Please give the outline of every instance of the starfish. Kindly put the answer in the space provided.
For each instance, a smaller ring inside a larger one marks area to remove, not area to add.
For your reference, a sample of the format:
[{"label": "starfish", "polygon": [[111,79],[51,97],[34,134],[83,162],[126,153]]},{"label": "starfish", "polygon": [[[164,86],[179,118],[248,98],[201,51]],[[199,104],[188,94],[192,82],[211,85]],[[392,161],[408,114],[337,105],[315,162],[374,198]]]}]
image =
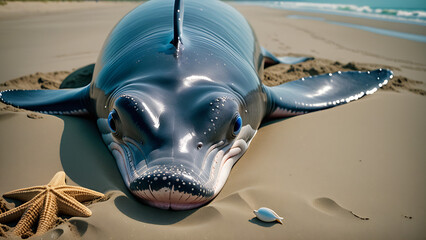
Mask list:
[{"label": "starfish", "polygon": [[88,217],[92,214],[91,210],[79,202],[88,201],[104,197],[104,194],[82,187],[72,186],[66,185],[65,180],[66,175],[63,171],[59,171],[47,185],[37,186],[15,190],[4,194],[5,197],[26,201],[24,204],[0,214],[0,223],[8,222],[20,219],[13,231],[17,235],[21,236],[30,230],[38,218],[38,223],[36,234],[37,236],[46,232],[54,226],[59,214],[64,214],[72,216],[84,217]]}]

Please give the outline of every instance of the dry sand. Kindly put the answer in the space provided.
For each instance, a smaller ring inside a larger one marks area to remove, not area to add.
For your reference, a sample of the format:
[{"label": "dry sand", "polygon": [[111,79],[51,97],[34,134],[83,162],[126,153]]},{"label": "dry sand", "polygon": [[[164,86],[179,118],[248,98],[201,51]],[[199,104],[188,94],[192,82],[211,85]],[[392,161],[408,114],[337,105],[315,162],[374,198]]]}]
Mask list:
[{"label": "dry sand", "polygon": [[[68,182],[106,193],[110,197],[107,201],[90,205],[93,215],[89,218],[72,218],[45,234],[43,238],[124,239],[392,239],[426,239],[426,158],[425,139],[426,100],[425,96],[426,44],[384,36],[316,21],[284,18],[287,14],[310,15],[264,8],[234,5],[247,17],[257,33],[261,44],[278,55],[311,55],[317,60],[294,66],[277,65],[265,72],[265,82],[271,85],[295,79],[306,74],[356,68],[365,69],[386,66],[394,70],[396,77],[388,89],[346,105],[293,118],[262,128],[253,141],[248,151],[235,166],[222,192],[209,205],[190,211],[174,212],[155,209],[137,202],[125,188],[112,156],[104,145],[93,121],[65,116],[52,116],[27,112],[0,105],[0,194],[18,188],[47,183],[57,171],[64,170],[70,178]],[[64,12],[34,13],[28,16],[11,15],[0,20],[0,33],[8,33],[7,39],[0,40],[0,81],[16,78],[0,88],[56,88],[71,69],[94,62],[100,46],[92,50],[93,57],[79,54],[87,51],[88,40],[95,39],[101,44],[109,30],[130,5],[123,3],[110,8],[68,10]],[[399,25],[392,23],[333,16],[321,15],[321,17],[402,31],[424,33],[424,27]],[[270,207],[284,218],[284,225],[263,223],[254,218],[252,210],[263,206]],[[43,34],[46,39],[57,36],[67,39],[68,46],[40,40]],[[24,39],[33,26],[44,30],[32,34],[36,44],[32,45],[30,39]],[[68,51],[73,56],[72,61],[62,59],[56,51]],[[111,15],[116,19],[91,25],[91,19],[107,19]],[[0,203],[0,212],[13,206],[14,202]],[[63,8],[63,3],[48,3],[49,9]],[[25,56],[33,60],[14,61]],[[28,51],[19,50],[24,45]]]},{"label": "dry sand", "polygon": [[93,2],[67,2],[63,3],[41,2],[9,2],[4,6],[0,6],[0,83],[8,80],[37,72],[51,72],[59,70],[70,70],[88,63],[96,62],[97,56],[109,32],[122,16],[135,7],[137,3],[125,2],[120,3],[110,2],[97,3]]}]

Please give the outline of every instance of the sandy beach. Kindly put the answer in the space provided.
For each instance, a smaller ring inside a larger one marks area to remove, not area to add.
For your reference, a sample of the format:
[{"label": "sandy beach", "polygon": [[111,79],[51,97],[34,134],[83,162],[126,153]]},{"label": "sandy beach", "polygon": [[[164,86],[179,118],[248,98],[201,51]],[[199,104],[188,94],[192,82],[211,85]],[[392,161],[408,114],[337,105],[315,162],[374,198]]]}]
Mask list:
[{"label": "sandy beach", "polygon": [[[344,22],[415,34],[426,34],[426,27],[422,26],[313,13],[294,12],[261,7],[232,4],[247,18],[257,35],[260,44],[276,55],[313,56],[315,60],[293,66],[279,65],[269,68],[265,73],[265,84],[274,85],[306,76],[342,70],[371,70],[382,67],[393,69],[395,77],[386,88],[355,102],[330,109],[292,118],[261,128],[246,153],[234,167],[222,192],[209,205],[189,211],[168,211],[152,208],[137,201],[126,188],[112,156],[102,141],[94,120],[68,116],[52,116],[20,110],[0,103],[0,194],[16,189],[48,183],[56,172],[64,170],[68,177],[68,184],[86,187],[107,194],[108,200],[90,205],[93,215],[88,218],[72,217],[37,239],[275,239],[426,239],[426,211],[426,124],[426,43],[391,37],[316,20],[287,18],[291,15],[319,17],[332,21]],[[125,13],[136,7],[137,3],[18,3],[10,2],[0,8],[0,90],[15,88],[28,89],[57,89],[64,78],[74,69],[94,63],[108,33]],[[255,217],[252,210],[267,206],[284,218],[284,224],[259,222]],[[13,207],[19,202],[0,198],[0,212]],[[0,225],[5,231],[14,225]]]}]

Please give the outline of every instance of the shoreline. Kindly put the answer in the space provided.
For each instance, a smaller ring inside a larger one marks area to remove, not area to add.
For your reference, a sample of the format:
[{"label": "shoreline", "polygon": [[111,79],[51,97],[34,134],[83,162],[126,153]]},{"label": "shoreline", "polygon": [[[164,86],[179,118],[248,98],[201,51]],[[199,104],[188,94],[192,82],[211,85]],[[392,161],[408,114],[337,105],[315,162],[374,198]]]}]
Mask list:
[{"label": "shoreline", "polygon": [[416,9],[403,7],[405,8],[377,7],[373,7],[366,5],[361,5],[346,3],[319,3],[307,2],[263,1],[236,1],[237,4],[246,5],[259,6],[289,11],[314,13],[343,16],[348,16],[358,18],[363,18],[369,20],[374,20],[385,21],[395,23],[416,24],[414,25],[426,26],[426,20],[424,16],[426,10],[423,6]]}]

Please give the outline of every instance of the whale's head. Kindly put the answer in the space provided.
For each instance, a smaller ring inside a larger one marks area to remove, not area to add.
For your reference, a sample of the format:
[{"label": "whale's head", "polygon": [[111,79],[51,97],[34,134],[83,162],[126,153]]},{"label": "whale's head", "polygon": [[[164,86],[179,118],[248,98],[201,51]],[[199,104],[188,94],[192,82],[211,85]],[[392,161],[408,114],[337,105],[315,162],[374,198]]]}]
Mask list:
[{"label": "whale's head", "polygon": [[136,93],[130,93],[122,94],[115,98],[108,110],[107,118],[99,118],[98,125],[101,131],[105,142],[115,158],[127,187],[137,197],[149,205],[164,209],[183,210],[199,207],[211,201],[220,191],[224,185],[233,165],[245,152],[256,131],[248,122],[246,110],[243,103],[231,94],[218,92],[205,95],[201,91],[187,94],[178,98],[173,95],[163,94],[157,98],[141,96]]}]

